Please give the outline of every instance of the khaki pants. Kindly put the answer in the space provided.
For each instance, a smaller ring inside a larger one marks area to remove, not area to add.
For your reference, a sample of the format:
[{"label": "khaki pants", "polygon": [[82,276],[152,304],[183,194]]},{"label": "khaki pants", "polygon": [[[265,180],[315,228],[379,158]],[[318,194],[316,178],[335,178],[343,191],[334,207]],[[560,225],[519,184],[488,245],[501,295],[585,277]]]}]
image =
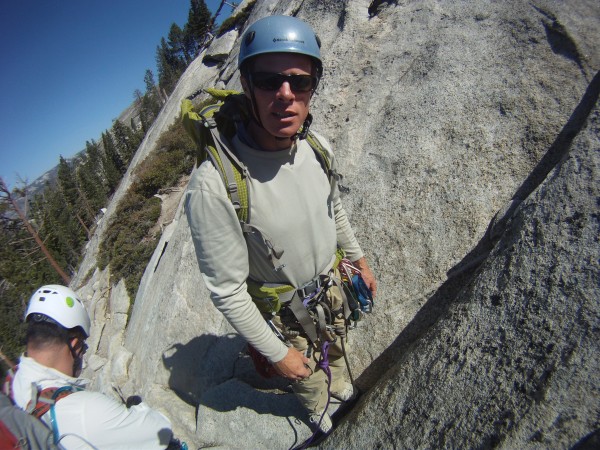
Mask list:
[{"label": "khaki pants", "polygon": [[[320,348],[316,349],[304,335],[297,336],[291,335],[286,331],[290,328],[298,329],[293,316],[289,314],[280,316],[278,315],[273,318],[273,323],[297,350],[308,356],[307,351],[311,346],[309,367],[312,372],[311,376],[302,380],[292,383],[293,390],[304,407],[309,411],[324,411],[328,398],[328,375],[317,365],[321,356]],[[348,353],[348,342],[346,337],[337,336],[336,341],[329,344],[328,357],[332,379],[329,392],[338,392],[342,390],[345,380],[344,376],[345,362],[343,356],[341,340],[344,339],[344,347]],[[342,304],[341,292],[337,286],[333,286],[327,292],[327,296],[331,302],[332,310],[340,309]],[[345,330],[345,321],[342,314],[335,317],[334,326]],[[339,277],[337,270],[335,276]]]}]

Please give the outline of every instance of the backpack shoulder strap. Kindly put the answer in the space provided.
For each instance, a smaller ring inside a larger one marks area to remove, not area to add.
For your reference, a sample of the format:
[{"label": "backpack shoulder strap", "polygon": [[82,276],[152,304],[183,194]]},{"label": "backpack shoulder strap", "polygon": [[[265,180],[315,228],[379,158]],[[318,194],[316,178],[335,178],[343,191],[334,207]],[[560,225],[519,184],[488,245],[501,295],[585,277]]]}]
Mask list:
[{"label": "backpack shoulder strap", "polygon": [[331,161],[327,152],[316,136],[310,131],[309,131],[306,137],[307,142],[313,150],[328,177],[331,178]]},{"label": "backpack shoulder strap", "polygon": [[308,131],[306,138],[307,142],[313,150],[325,173],[329,180],[332,190],[337,183],[338,189],[342,192],[347,192],[350,190],[341,184],[343,176],[334,169],[332,167],[332,162],[329,154],[314,133]]},{"label": "backpack shoulder strap", "polygon": [[74,391],[72,386],[64,386],[60,388],[54,387],[46,388],[39,392],[35,406],[31,412],[31,414],[39,419],[45,414],[61,399],[73,393]]},{"label": "backpack shoulder strap", "polygon": [[[39,391],[36,384],[32,383],[31,387],[32,391],[32,398],[27,407],[23,413],[27,416],[32,416],[36,419],[31,424],[31,432],[38,436],[40,430],[47,430],[47,427],[42,423],[41,419],[43,415],[50,411],[51,415],[50,422],[55,445],[59,442],[59,436],[54,409],[56,402],[63,398],[80,389],[74,387],[69,385],[58,388],[56,387],[50,387]],[[3,387],[3,392],[0,396],[3,394],[7,396],[11,404],[14,398],[12,385],[16,371],[18,367],[17,365],[14,370],[10,369],[7,374]],[[38,448],[59,448],[52,445],[51,441],[47,441],[44,445]],[[41,426],[37,426],[36,422],[39,422]]]},{"label": "backpack shoulder strap", "polygon": [[219,102],[202,108],[200,112],[196,113],[190,100],[184,99],[181,106],[181,115],[184,127],[199,148],[198,164],[209,159],[220,175],[242,227],[249,222],[249,205],[246,167],[237,157],[231,148],[230,140],[235,133],[238,121],[243,120],[245,114],[244,109],[243,95],[233,91],[224,91],[207,89],[206,91]]},{"label": "backpack shoulder strap", "polygon": [[213,139],[214,146],[208,145],[207,150],[210,159],[220,175],[227,191],[227,193],[235,209],[239,221],[243,224],[249,223],[249,204],[247,180],[247,170],[244,164],[240,162],[236,155],[232,151],[224,136],[215,128],[209,129]]},{"label": "backpack shoulder strap", "polygon": [[53,387],[44,389],[39,392],[37,403],[31,413],[36,418],[41,419],[43,415],[50,411],[50,425],[55,443],[58,443],[60,439],[60,435],[56,418],[55,410],[55,406],[58,401],[74,392],[74,388],[71,386],[64,386],[59,388]]}]

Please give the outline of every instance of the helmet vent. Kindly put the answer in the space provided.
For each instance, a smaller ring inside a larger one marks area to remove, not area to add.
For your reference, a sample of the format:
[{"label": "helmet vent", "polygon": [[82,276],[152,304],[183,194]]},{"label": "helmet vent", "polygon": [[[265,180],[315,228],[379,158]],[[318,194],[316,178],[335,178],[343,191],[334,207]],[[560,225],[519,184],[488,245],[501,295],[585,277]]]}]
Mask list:
[{"label": "helmet vent", "polygon": [[246,45],[250,45],[254,39],[256,35],[255,31],[252,31],[248,33],[245,39],[245,43]]},{"label": "helmet vent", "polygon": [[39,297],[39,301],[43,302],[44,301],[47,299],[44,297]]}]

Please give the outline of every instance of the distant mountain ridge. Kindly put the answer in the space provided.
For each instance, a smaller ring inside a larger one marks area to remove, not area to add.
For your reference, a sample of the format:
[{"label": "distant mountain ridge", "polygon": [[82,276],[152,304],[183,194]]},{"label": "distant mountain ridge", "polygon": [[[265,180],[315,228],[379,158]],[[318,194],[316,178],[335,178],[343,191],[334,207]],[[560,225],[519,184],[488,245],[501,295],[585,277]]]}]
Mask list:
[{"label": "distant mountain ridge", "polygon": [[[42,192],[47,184],[52,185],[56,182],[58,171],[58,163],[32,182],[27,185],[28,191],[28,195],[31,197]],[[136,105],[136,101],[134,101],[125,109],[121,112],[117,119],[125,125],[130,126],[132,117],[135,120],[139,115],[139,110]],[[69,158],[65,158],[67,162],[71,164],[80,160],[85,156],[86,149],[84,144],[84,148],[78,152],[73,156]],[[96,142],[101,142],[101,137],[95,138]]]}]

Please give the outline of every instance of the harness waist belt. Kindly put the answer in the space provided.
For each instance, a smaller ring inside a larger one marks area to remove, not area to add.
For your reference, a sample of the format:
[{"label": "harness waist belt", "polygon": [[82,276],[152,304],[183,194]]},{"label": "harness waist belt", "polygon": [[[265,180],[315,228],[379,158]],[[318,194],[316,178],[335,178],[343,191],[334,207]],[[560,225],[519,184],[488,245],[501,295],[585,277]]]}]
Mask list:
[{"label": "harness waist belt", "polygon": [[309,296],[316,291],[321,287],[321,280],[319,275],[312,280],[302,286],[296,290],[299,297],[304,299]]},{"label": "harness waist belt", "polygon": [[[279,293],[279,298],[282,304],[288,304],[296,294],[302,299],[303,299],[311,295],[321,287],[321,280],[320,276],[316,276],[315,278],[306,283],[301,287],[295,290],[291,290],[287,292]],[[278,287],[284,285],[283,283],[263,283],[263,286],[268,287]]]}]

